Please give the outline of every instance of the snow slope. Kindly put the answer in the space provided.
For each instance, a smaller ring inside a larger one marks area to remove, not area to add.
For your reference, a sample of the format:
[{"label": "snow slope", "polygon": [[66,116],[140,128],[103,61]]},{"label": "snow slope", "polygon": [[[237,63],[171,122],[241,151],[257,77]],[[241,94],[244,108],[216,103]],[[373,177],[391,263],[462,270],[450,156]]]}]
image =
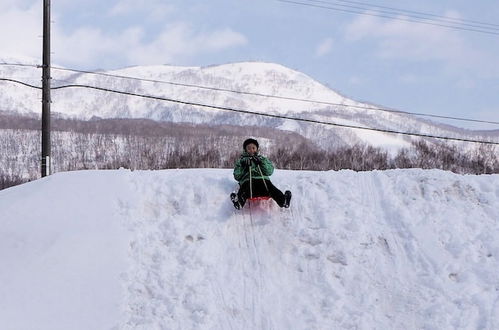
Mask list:
[{"label": "snow slope", "polygon": [[463,176],[441,171],[403,170],[358,173],[350,171],[327,172],[277,171],[272,177],[274,184],[282,189],[290,188],[294,192],[291,209],[281,210],[271,201],[239,211],[233,209],[226,196],[235,186],[230,170],[193,169],[156,171],[86,171],[56,174],[44,179],[0,192],[0,319],[2,329],[402,329],[498,329],[499,325],[499,175]]}]

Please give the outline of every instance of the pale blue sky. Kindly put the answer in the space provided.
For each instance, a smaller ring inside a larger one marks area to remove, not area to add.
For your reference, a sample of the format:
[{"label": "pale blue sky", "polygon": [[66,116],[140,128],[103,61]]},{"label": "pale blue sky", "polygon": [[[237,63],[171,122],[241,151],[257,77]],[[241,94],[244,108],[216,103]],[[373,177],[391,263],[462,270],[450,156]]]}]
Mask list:
[{"label": "pale blue sky", "polygon": [[[376,17],[338,12],[325,9],[301,6],[272,0],[183,0],[179,1],[141,0],[104,1],[96,0],[52,0],[53,32],[53,63],[83,69],[109,69],[132,65],[161,64],[200,66],[240,61],[262,61],[278,63],[305,73],[345,95],[354,99],[407,111],[499,121],[499,36],[455,30]],[[41,0],[0,0],[0,19],[4,28],[0,36],[0,56],[8,54],[41,57]],[[366,3],[499,24],[499,1],[444,0],[436,1],[429,0],[411,1],[364,0]],[[463,127],[477,127],[459,122],[448,122]],[[498,129],[498,125],[481,126],[481,128]]]}]

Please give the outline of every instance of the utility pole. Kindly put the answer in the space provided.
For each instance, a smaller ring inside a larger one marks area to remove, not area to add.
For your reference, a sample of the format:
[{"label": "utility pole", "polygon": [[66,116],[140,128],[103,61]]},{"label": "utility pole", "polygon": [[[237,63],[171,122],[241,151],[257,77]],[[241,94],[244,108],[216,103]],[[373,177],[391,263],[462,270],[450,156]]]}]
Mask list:
[{"label": "utility pole", "polygon": [[50,129],[50,109],[51,99],[50,90],[51,86],[50,67],[50,23],[50,0],[43,0],[43,36],[42,69],[42,140],[41,163],[41,176],[44,177],[51,174],[51,166],[50,156],[51,152]]}]

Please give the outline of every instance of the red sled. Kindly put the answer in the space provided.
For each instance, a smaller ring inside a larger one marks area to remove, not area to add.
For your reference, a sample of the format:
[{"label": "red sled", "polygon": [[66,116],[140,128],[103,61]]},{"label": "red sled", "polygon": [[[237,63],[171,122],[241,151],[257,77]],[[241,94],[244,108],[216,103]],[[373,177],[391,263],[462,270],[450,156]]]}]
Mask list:
[{"label": "red sled", "polygon": [[260,201],[269,200],[270,198],[270,196],[256,196],[254,197],[248,198],[249,201]]}]

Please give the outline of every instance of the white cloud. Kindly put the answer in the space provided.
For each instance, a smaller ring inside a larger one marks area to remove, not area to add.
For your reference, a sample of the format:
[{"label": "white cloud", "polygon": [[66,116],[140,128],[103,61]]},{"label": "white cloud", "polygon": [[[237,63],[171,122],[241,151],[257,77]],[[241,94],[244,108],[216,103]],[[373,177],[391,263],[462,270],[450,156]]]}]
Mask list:
[{"label": "white cloud", "polygon": [[0,50],[2,54],[27,56],[35,58],[41,58],[42,46],[42,20],[41,13],[42,7],[40,3],[36,3],[31,6],[24,9],[19,8],[12,2],[3,3],[0,12],[0,22],[2,22],[4,33],[0,33]]},{"label": "white cloud", "polygon": [[144,30],[138,26],[123,31],[119,36],[106,34],[102,30],[95,28],[83,27],[68,35],[58,31],[54,35],[54,48],[58,59],[62,62],[74,65],[108,67],[106,66],[129,65],[160,64],[182,62],[191,57],[201,54],[220,51],[226,49],[243,45],[247,43],[247,39],[242,35],[228,28],[206,32],[198,32],[187,23],[177,23],[164,28],[161,33],[149,41]]},{"label": "white cloud", "polygon": [[132,13],[134,9],[137,6],[133,5],[136,3],[133,1],[120,1],[114,5],[109,11],[109,14],[113,16],[126,15]]},{"label": "white cloud", "polygon": [[[373,55],[383,59],[407,61],[420,63],[431,62],[438,63],[441,67],[443,72],[454,75],[467,75],[485,77],[499,76],[499,61],[496,56],[471,45],[470,41],[461,32],[440,27],[395,20],[390,20],[367,16],[360,16],[346,27],[345,39],[350,42],[362,42],[366,45],[374,45]],[[459,14],[455,12],[448,12],[447,17],[459,18]]]},{"label": "white cloud", "polygon": [[[156,35],[147,34],[143,27],[128,27],[119,32],[109,32],[100,27],[88,25],[71,30],[65,30],[58,24],[52,24],[52,62],[61,65],[96,68],[117,67],[129,65],[172,63],[186,63],[189,59],[199,55],[217,52],[244,45],[248,42],[245,36],[229,28],[225,28],[209,30],[198,30],[188,23],[180,22],[158,28]],[[0,20],[5,30],[10,32],[0,34],[0,56],[34,57],[41,60],[42,44],[42,4],[36,0],[30,7],[20,8],[12,1],[8,3],[2,2],[4,10],[0,11]],[[134,5],[134,1],[125,1],[124,4]],[[52,19],[57,22],[57,17],[53,12]],[[127,7],[131,10],[136,7]]]},{"label": "white cloud", "polygon": [[157,20],[157,21],[163,19],[171,13],[175,11],[175,8],[172,4],[164,3],[164,1],[158,0],[121,0],[114,6],[109,10],[109,16],[125,16],[127,15],[141,13],[141,15],[145,14],[148,18],[148,19]]},{"label": "white cloud", "polygon": [[[0,3],[0,10],[4,11],[8,10],[21,9],[25,9],[32,6],[36,2],[33,0],[1,0]],[[37,5],[41,6],[41,3]]]},{"label": "white cloud", "polygon": [[403,58],[416,61],[437,60],[437,59],[444,60],[449,59],[456,51],[461,50],[464,46],[462,39],[456,33],[442,28],[396,20],[389,20],[367,16],[362,16],[353,21],[347,28],[346,33],[347,40],[352,41],[356,41],[368,39],[375,40],[378,44],[377,55],[384,58]]},{"label": "white cloud", "polygon": [[242,35],[227,28],[225,29],[208,32],[196,32],[190,25],[183,23],[178,23],[167,27],[156,39],[146,44],[139,44],[130,51],[129,58],[132,62],[145,64],[174,62],[193,55],[220,51],[228,48],[240,46],[247,43],[247,39]]},{"label": "white cloud", "polygon": [[126,53],[127,47],[135,47],[141,31],[134,29],[125,30],[120,36],[105,35],[100,29],[89,27],[83,27],[68,35],[59,30],[54,31],[53,36],[53,49],[55,53],[53,58],[67,65],[89,66],[94,67],[96,66],[101,67],[110,65],[114,62],[123,62],[123,57]]},{"label": "white cloud", "polygon": [[316,51],[315,53],[316,57],[321,57],[326,55],[331,52],[333,45],[333,39],[331,38],[326,38],[317,46]]}]

